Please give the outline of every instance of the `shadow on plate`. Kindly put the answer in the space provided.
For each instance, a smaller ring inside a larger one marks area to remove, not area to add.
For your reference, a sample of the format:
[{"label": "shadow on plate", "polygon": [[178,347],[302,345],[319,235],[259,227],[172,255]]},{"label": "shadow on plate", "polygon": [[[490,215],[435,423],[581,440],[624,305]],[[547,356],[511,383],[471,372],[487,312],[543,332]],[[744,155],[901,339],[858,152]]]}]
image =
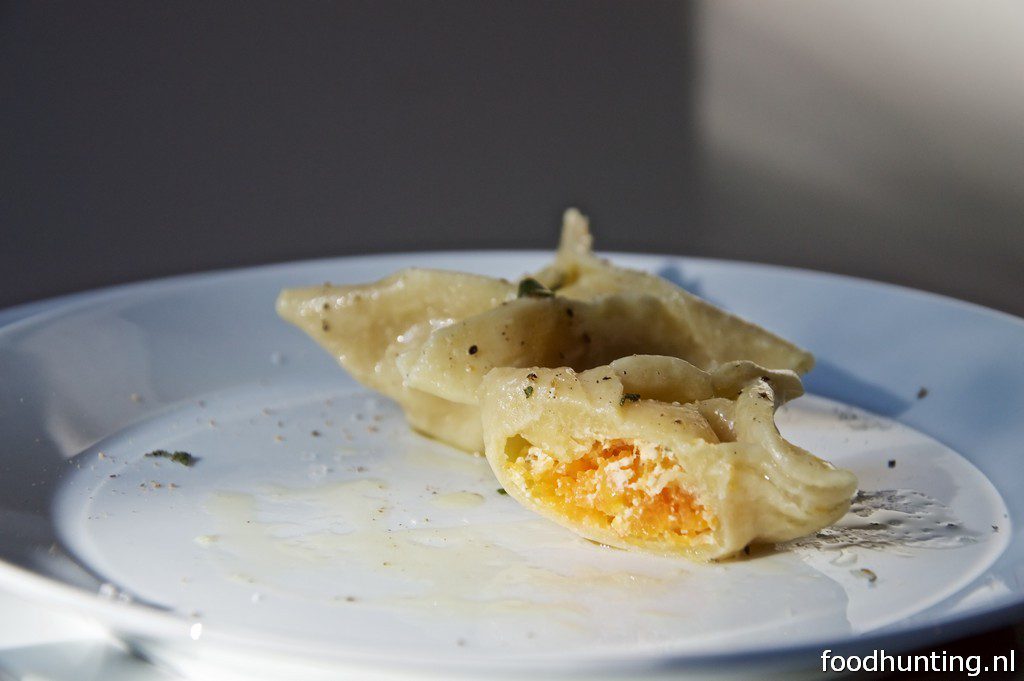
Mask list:
[{"label": "shadow on plate", "polygon": [[[848,371],[829,361],[818,358],[815,367],[804,380],[806,391],[825,397],[863,408],[882,416],[894,418],[905,412],[911,405],[911,401],[857,377]],[[676,264],[670,263],[661,267],[656,271],[657,275],[712,304],[727,309],[729,308],[713,298],[708,296],[698,277],[687,276],[683,269]]]},{"label": "shadow on plate", "polygon": [[807,392],[859,407],[885,417],[896,418],[907,410],[911,405],[911,401],[890,391],[859,378],[848,371],[827,360],[818,359],[814,368],[804,379],[805,388]]}]

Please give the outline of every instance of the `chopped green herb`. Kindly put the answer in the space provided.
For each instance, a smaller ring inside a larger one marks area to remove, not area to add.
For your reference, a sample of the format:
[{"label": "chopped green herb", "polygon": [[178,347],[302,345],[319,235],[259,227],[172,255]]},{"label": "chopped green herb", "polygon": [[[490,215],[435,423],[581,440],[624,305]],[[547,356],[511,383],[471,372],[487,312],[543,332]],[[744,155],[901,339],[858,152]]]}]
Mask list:
[{"label": "chopped green herb", "polygon": [[640,395],[636,393],[624,393],[620,401],[620,406],[624,405],[626,401],[635,402],[640,401]]},{"label": "chopped green herb", "polygon": [[533,394],[534,390],[533,386],[527,386],[523,389],[524,395],[525,393],[526,398],[530,398]]},{"label": "chopped green herb", "polygon": [[873,570],[865,568],[850,571],[856,576],[866,579],[870,583],[875,583],[878,579],[877,575]]},{"label": "chopped green herb", "polygon": [[166,450],[155,450],[145,454],[146,457],[162,458],[166,458],[176,463],[189,467],[193,466],[198,459],[189,453],[182,451],[177,451],[172,453]]},{"label": "chopped green herb", "polygon": [[517,297],[551,297],[555,294],[551,290],[535,279],[528,277],[520,281],[518,289],[518,293]]},{"label": "chopped green herb", "polygon": [[499,488],[495,491],[500,495],[508,495],[508,492],[503,488]]}]

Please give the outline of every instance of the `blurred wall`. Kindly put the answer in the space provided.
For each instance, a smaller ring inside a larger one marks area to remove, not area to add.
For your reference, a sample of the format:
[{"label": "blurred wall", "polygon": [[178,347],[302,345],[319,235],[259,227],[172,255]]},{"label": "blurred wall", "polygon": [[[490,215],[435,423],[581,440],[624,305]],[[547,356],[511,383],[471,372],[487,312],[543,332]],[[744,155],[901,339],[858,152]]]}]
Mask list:
[{"label": "blurred wall", "polygon": [[965,0],[884,2],[714,0],[700,3],[696,12],[698,44],[697,122],[706,188],[703,227],[693,248],[725,257],[774,261],[892,281],[962,297],[1024,315],[1024,4],[1008,0],[979,3]]},{"label": "blurred wall", "polygon": [[186,271],[303,258],[390,250],[554,246],[562,209],[576,203],[598,219],[602,248],[649,249],[664,247],[660,232],[695,213],[691,6],[672,2],[543,1],[491,2],[137,2],[118,0],[90,3],[64,1],[6,4],[0,14],[0,306],[80,288]]},{"label": "blurred wall", "polygon": [[353,2],[81,3],[0,3],[0,306],[89,287],[181,272],[328,255],[433,248],[550,247],[562,208],[576,204],[592,215],[599,248],[705,255],[790,264],[909,284],[1024,313],[1024,40],[1023,5],[1016,2],[793,2],[616,2],[589,0],[494,2]]}]

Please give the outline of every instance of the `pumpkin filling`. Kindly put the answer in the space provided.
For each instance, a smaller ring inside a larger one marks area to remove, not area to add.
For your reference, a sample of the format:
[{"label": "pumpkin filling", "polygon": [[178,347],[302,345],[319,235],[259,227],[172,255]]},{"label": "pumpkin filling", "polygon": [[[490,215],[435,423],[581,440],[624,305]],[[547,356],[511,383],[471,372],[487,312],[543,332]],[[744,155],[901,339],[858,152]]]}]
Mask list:
[{"label": "pumpkin filling", "polygon": [[584,525],[614,533],[625,540],[674,540],[689,543],[701,535],[710,532],[715,522],[711,514],[683,485],[683,471],[676,459],[659,445],[624,439],[596,441],[578,457],[568,461],[558,460],[520,437],[508,442],[509,473],[536,502],[556,512],[575,526]]}]

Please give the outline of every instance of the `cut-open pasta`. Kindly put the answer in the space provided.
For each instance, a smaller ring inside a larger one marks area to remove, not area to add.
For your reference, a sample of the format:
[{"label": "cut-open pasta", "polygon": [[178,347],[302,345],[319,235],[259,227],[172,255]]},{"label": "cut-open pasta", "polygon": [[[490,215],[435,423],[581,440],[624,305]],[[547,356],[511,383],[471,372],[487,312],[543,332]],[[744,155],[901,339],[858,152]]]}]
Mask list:
[{"label": "cut-open pasta", "polygon": [[796,538],[832,523],[846,512],[856,485],[855,477],[784,440],[774,425],[774,412],[781,403],[802,393],[799,380],[793,372],[768,370],[749,362],[730,363],[708,373],[678,358],[636,355],[579,373],[569,368],[497,368],[487,374],[481,388],[485,451],[490,465],[507,492],[524,505],[592,540],[621,548],[644,550],[705,560],[728,557],[754,542],[777,542]]}]

